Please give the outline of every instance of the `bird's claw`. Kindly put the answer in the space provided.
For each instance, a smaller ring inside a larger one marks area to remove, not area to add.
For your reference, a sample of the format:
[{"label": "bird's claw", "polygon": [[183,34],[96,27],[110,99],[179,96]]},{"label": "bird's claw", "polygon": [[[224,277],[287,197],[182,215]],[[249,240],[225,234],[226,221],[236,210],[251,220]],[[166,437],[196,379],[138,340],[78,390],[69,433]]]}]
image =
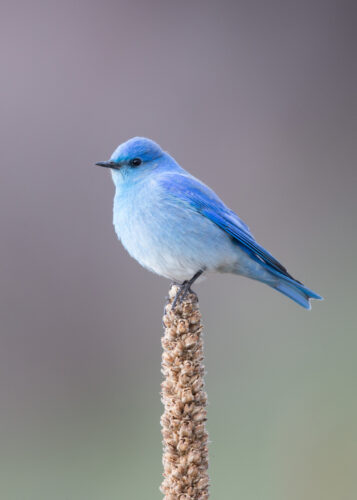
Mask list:
[{"label": "bird's claw", "polygon": [[183,301],[189,292],[191,292],[190,286],[190,282],[188,281],[184,281],[180,286],[179,284],[179,288],[176,294],[171,307],[171,310],[174,311],[177,305],[183,302]]},{"label": "bird's claw", "polygon": [[182,303],[188,293],[195,293],[191,291],[191,287],[193,284],[202,273],[203,275],[204,269],[201,269],[189,280],[184,281],[182,284],[178,285],[179,287],[171,307],[171,309],[173,312],[177,304]]}]

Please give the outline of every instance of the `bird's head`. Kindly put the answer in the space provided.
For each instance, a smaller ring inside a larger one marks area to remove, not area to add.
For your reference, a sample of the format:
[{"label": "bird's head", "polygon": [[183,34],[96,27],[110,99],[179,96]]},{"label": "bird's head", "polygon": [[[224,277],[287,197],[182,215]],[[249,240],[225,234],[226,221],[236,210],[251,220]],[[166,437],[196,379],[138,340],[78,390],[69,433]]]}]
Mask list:
[{"label": "bird's head", "polygon": [[165,154],[159,145],[153,141],[149,139],[141,137],[134,137],[118,146],[111,156],[109,161],[99,162],[95,165],[110,168],[111,170],[114,182],[120,181],[124,178],[129,178],[133,179],[145,171],[150,170],[156,167],[160,158]]}]

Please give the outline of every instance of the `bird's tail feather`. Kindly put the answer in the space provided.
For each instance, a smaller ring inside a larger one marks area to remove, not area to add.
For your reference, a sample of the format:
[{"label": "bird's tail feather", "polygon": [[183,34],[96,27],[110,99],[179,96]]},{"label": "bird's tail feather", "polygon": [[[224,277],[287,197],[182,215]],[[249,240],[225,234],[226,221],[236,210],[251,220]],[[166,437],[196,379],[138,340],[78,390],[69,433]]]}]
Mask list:
[{"label": "bird's tail feather", "polygon": [[288,297],[303,307],[307,309],[311,309],[310,299],[323,300],[323,297],[296,281],[289,278],[279,277],[279,280],[277,284],[271,285],[272,287]]},{"label": "bird's tail feather", "polygon": [[300,282],[296,280],[283,268],[283,271],[279,270],[268,263],[261,260],[251,252],[252,259],[259,263],[270,275],[267,279],[267,275],[253,277],[275,289],[306,309],[311,309],[310,299],[323,300],[323,297],[305,286]]}]

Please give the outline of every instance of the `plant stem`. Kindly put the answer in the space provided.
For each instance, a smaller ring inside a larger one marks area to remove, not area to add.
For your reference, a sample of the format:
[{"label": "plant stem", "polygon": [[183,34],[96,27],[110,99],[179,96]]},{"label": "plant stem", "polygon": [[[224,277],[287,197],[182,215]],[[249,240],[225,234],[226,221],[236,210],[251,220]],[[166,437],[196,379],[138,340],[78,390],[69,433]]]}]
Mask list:
[{"label": "plant stem", "polygon": [[171,311],[171,306],[178,289],[178,285],[172,285],[169,292],[169,301],[166,306],[163,320],[165,329],[162,341],[163,352],[162,357],[162,371],[164,378],[162,385],[162,400],[164,407],[164,412],[161,419],[163,442],[163,454],[164,478],[161,488],[165,500],[206,500],[209,496],[208,492],[209,480],[207,471],[208,467],[208,449],[207,445],[208,437],[205,427],[205,423],[207,419],[207,398],[204,388],[204,376],[202,330],[201,317],[196,294],[190,292],[181,303],[176,305],[175,310]]}]

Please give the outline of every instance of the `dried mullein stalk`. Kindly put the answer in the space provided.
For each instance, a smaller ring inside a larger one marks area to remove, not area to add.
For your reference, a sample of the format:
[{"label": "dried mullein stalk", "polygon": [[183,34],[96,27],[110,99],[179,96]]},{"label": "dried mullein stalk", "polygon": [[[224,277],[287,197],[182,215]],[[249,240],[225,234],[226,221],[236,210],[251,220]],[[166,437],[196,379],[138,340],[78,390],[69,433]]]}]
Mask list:
[{"label": "dried mullein stalk", "polygon": [[207,471],[208,467],[208,436],[205,428],[207,396],[204,390],[204,378],[202,328],[197,296],[191,292],[172,310],[172,303],[178,290],[178,285],[172,285],[169,294],[169,301],[166,306],[163,320],[165,328],[164,336],[162,340],[163,353],[162,358],[162,372],[165,378],[162,384],[162,401],[164,405],[164,412],[161,419],[163,442],[163,454],[164,478],[161,488],[165,500],[206,500],[209,496],[208,492],[209,480]]}]

